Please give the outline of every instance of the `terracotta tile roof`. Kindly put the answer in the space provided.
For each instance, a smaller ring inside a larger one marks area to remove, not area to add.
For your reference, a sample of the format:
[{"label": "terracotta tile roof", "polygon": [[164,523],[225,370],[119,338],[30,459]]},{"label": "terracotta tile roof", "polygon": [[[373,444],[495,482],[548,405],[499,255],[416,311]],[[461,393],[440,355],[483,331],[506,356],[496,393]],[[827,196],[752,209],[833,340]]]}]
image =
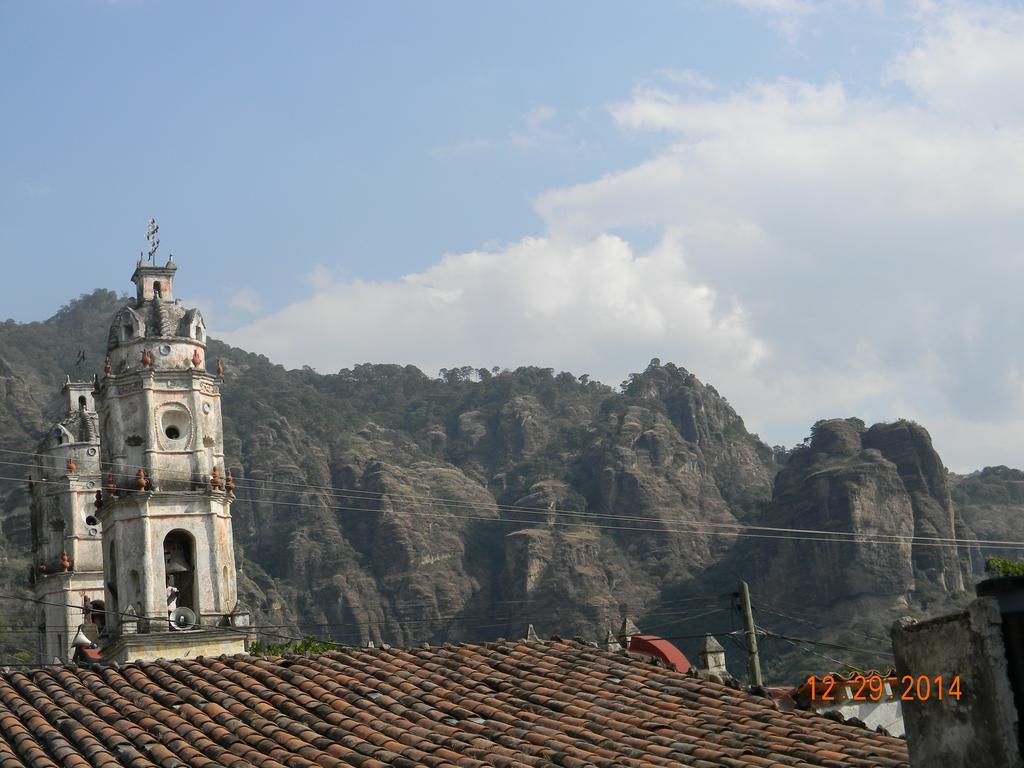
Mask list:
[{"label": "terracotta tile roof", "polygon": [[771,701],[580,643],[554,640],[542,643],[508,642],[401,650],[345,650],[322,655],[264,658],[241,656],[137,663],[120,666],[52,667],[7,672],[0,676],[0,768],[23,766],[82,768],[244,768],[386,767],[611,768],[757,766],[901,766],[909,768],[905,742],[804,712],[779,713]]}]

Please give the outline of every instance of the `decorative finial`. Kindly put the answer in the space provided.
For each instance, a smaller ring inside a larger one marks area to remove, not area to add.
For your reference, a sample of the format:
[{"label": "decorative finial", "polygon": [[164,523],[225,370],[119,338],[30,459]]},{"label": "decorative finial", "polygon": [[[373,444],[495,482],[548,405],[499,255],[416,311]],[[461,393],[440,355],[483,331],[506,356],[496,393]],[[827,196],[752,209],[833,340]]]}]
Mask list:
[{"label": "decorative finial", "polygon": [[223,376],[224,372],[224,367],[220,358],[217,358],[216,363],[216,372],[217,376]]},{"label": "decorative finial", "polygon": [[67,474],[74,475],[72,474],[77,474],[78,466],[76,461],[73,457],[69,457],[66,464]]},{"label": "decorative finial", "polygon": [[233,477],[230,469],[228,469],[226,473],[225,484],[225,489],[228,494],[233,494],[235,486]]},{"label": "decorative finial", "polygon": [[157,236],[159,227],[154,218],[151,218],[148,225],[147,232],[147,240],[149,243],[148,258],[150,262],[155,264],[155,258],[160,242]]},{"label": "decorative finial", "polygon": [[62,552],[61,559],[61,567],[63,572],[68,572],[72,570],[72,563],[68,554],[66,550]]},{"label": "decorative finial", "polygon": [[112,361],[109,355],[105,357],[104,368],[104,376],[109,377],[112,372]]},{"label": "decorative finial", "polygon": [[146,490],[147,484],[147,478],[144,469],[140,468],[137,472],[136,477],[136,483],[139,491],[143,491]]},{"label": "decorative finial", "polygon": [[153,362],[153,358],[152,354],[148,348],[145,348],[142,354],[142,365],[147,368],[151,367]]},{"label": "decorative finial", "polygon": [[198,349],[195,349],[192,358],[192,363],[194,367],[199,368],[202,364],[202,358],[200,353]]},{"label": "decorative finial", "polygon": [[211,489],[216,491],[221,489],[223,486],[223,482],[221,478],[219,466],[214,466],[210,478],[210,485]]}]

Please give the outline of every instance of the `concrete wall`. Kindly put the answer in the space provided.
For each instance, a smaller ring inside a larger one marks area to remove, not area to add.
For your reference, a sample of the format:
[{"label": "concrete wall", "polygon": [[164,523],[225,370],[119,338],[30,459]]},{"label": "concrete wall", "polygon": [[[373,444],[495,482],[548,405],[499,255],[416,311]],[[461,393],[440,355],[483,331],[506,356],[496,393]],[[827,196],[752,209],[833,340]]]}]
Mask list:
[{"label": "concrete wall", "polygon": [[[63,441],[55,445],[51,435],[42,445],[30,476],[33,480],[31,522],[33,547],[32,576],[35,598],[40,601],[37,617],[43,628],[35,642],[35,655],[39,663],[50,664],[55,658],[67,663],[72,656],[71,642],[84,618],[82,608],[83,598],[104,599],[101,528],[94,504],[96,491],[101,487],[99,441],[80,442],[61,424],[54,428],[63,432]],[[87,408],[91,407],[92,385],[65,385],[64,392],[76,409],[79,392],[88,391]],[[63,572],[61,560],[66,551],[72,570]],[[67,463],[70,458],[77,462],[77,472],[69,473]]]},{"label": "concrete wall", "polygon": [[232,655],[246,652],[247,636],[243,631],[232,629],[214,629],[197,631],[176,631],[145,635],[125,635],[103,649],[104,661],[122,663],[133,661],[150,661],[158,659],[193,658],[200,656],[211,656]]},{"label": "concrete wall", "polygon": [[898,697],[890,700],[891,690],[888,684],[885,685],[886,698],[879,702],[865,701],[854,701],[847,699],[828,706],[816,706],[815,710],[821,713],[832,711],[842,714],[844,718],[857,718],[863,721],[869,729],[874,730],[879,726],[883,727],[891,736],[900,737],[905,736],[905,726],[903,721],[902,704]]},{"label": "concrete wall", "polygon": [[903,701],[903,715],[912,767],[917,768],[1020,768],[1024,765],[1018,749],[1016,712],[1006,666],[998,604],[992,598],[978,598],[964,612],[920,623],[897,623],[891,630],[898,677],[924,675],[930,678],[941,675],[947,680],[959,673],[962,693],[960,699],[931,697],[924,701]]},{"label": "concrete wall", "polygon": [[45,625],[37,647],[38,664],[52,664],[55,658],[67,663],[73,655],[72,641],[84,620],[83,601],[101,599],[104,595],[102,572],[77,572],[47,575],[38,581],[35,590],[37,599],[43,601],[40,605],[40,617]]}]

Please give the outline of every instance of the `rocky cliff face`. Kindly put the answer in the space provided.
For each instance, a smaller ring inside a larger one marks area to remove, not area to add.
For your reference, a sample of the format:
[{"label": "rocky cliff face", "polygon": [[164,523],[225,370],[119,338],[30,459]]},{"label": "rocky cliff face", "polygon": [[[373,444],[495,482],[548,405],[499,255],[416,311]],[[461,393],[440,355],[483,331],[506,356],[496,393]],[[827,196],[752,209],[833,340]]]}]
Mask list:
[{"label": "rocky cliff face", "polygon": [[[415,369],[371,365],[325,377],[286,373],[239,351],[222,349],[217,353],[233,360],[224,407],[235,439],[228,444],[240,483],[234,509],[236,538],[246,557],[265,570],[275,603],[294,606],[289,616],[305,629],[326,628],[337,638],[354,642],[478,638],[520,632],[531,621],[540,630],[594,636],[619,623],[623,603],[640,612],[669,580],[695,577],[729,547],[729,538],[695,531],[700,522],[734,523],[769,496],[774,466],[771,451],[746,432],[742,422],[715,391],[676,366],[653,365],[617,395],[606,387],[532,368],[474,380],[432,381]],[[303,375],[311,408],[282,417]],[[249,387],[281,378],[263,400]],[[727,457],[741,457],[754,471],[736,471]],[[259,417],[248,404],[277,402]],[[376,405],[347,411],[369,395]],[[681,435],[676,420],[689,425],[692,441]],[[253,599],[263,610],[269,596],[253,592]],[[295,492],[285,492],[280,482],[294,483]]]},{"label": "rocky cliff face", "polygon": [[[764,548],[764,584],[789,595],[804,595],[813,603],[842,609],[884,611],[905,610],[920,578],[941,592],[960,593],[971,576],[969,551],[962,562],[956,543],[958,517],[951,499],[945,470],[924,428],[912,423],[877,424],[869,429],[858,419],[818,421],[808,445],[796,449],[776,480],[773,498],[763,517],[767,526],[852,533],[848,541],[787,540]],[[887,537],[888,544],[864,544],[855,534]],[[911,543],[911,537],[927,539]]]},{"label": "rocky cliff face", "polygon": [[[739,576],[751,578],[757,595],[813,613],[816,622],[848,624],[853,610],[862,631],[879,632],[891,614],[922,608],[920,596],[955,595],[970,580],[980,554],[943,541],[934,546],[799,541],[736,535],[747,525],[954,539],[977,527],[994,531],[1003,506],[977,502],[967,525],[959,518],[942,465],[922,427],[904,422],[867,428],[855,419],[818,422],[808,444],[791,452],[784,469],[718,392],[681,367],[656,361],[616,390],[571,374],[531,368],[500,372],[453,368],[434,380],[411,366],[363,365],[331,375],[285,370],[260,356],[212,342],[209,359],[223,358],[226,453],[237,485],[233,516],[242,594],[268,638],[303,631],[351,643],[436,641],[521,636],[529,622],[540,632],[600,637],[629,611],[647,629],[671,636],[733,629],[730,595]],[[57,412],[57,388],[84,349],[83,379],[99,368],[110,316],[120,304],[115,294],[101,291],[74,302],[46,323],[0,325],[0,447],[30,452]],[[0,479],[0,507],[12,568],[21,569],[28,540],[27,496],[21,483]],[[6,477],[24,476],[16,454],[2,454]],[[955,485],[956,498],[977,499],[966,478]],[[1009,500],[1015,479],[996,482]]]},{"label": "rocky cliff face", "polygon": [[[1024,472],[1003,466],[985,468],[966,476],[950,475],[951,495],[960,513],[966,537],[989,541],[1024,541]],[[981,555],[995,555],[1014,558],[1018,553],[995,546],[981,545]],[[979,557],[975,557],[973,564],[975,571],[979,572],[983,567]]]}]

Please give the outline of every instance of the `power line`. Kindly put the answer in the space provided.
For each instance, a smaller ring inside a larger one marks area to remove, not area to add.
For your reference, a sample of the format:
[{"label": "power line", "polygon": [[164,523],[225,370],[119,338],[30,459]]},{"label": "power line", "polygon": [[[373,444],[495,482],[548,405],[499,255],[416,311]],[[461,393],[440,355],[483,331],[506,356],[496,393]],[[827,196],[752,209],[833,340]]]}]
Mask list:
[{"label": "power line", "polygon": [[765,635],[792,642],[837,650],[842,650],[856,653],[875,654],[881,654],[892,656],[892,652],[877,648],[873,649],[869,649],[847,646],[840,644],[818,641],[776,633],[761,627],[757,628]]},{"label": "power line", "polygon": [[[756,609],[759,612],[766,612],[785,619],[802,623],[815,629],[824,630],[828,628],[819,623],[811,621],[805,618],[796,617],[765,606],[763,601],[759,600],[759,603]],[[843,629],[845,631],[876,642],[889,643],[888,639],[846,628]]]},{"label": "power line", "polygon": [[[1024,549],[1024,541],[968,539],[958,539],[954,537],[928,537],[915,535],[866,533],[714,522],[677,520],[661,521],[646,517],[516,505],[484,504],[462,500],[428,496],[365,491],[272,480],[254,480],[264,485],[249,485],[243,478],[235,481],[236,490],[267,491],[266,486],[294,487],[307,491],[324,491],[336,495],[352,497],[358,500],[377,501],[381,499],[430,502],[432,509],[435,502],[444,507],[552,516],[582,517],[588,519],[614,520],[655,524],[662,522],[695,527],[698,533],[706,535],[732,535],[753,538],[777,538],[789,540],[824,541],[837,541],[848,540],[857,543],[874,543],[909,544],[921,546],[972,545],[1003,549]],[[250,503],[281,504],[331,510],[381,512],[382,510],[324,504],[307,504],[270,499],[248,499]],[[497,520],[514,523],[535,523],[539,520],[507,520],[503,518],[444,515],[448,517],[478,520]],[[809,534],[810,538],[758,535],[741,531],[756,531],[770,533]],[[678,533],[691,532],[658,528],[632,528],[621,526],[606,526],[610,529],[652,531],[666,530]],[[2,452],[31,456],[49,456],[45,454],[0,448]],[[35,464],[0,461],[0,464],[36,468]],[[166,471],[167,476],[179,475],[178,479],[191,480],[193,475]],[[406,510],[408,514],[419,514],[425,516],[442,516],[421,511],[413,512]],[[582,524],[557,521],[549,524],[568,526]],[[140,465],[122,465],[131,469],[147,469]],[[62,482],[41,479],[34,482]],[[586,527],[602,527],[587,522]],[[720,528],[724,531],[705,530],[709,528]],[[18,482],[19,478],[1,477]]]},{"label": "power line", "polygon": [[[258,626],[262,628],[321,627],[346,627],[356,623],[374,625],[383,625],[389,623],[396,623],[401,625],[433,622],[486,620],[491,621],[505,620],[512,621],[523,620],[528,621],[538,616],[550,617],[556,615],[548,612],[527,611],[520,615],[498,616],[491,614],[462,615],[454,614],[415,618],[380,618],[373,616],[341,622],[310,622],[279,624],[263,624]],[[413,606],[433,606],[432,602],[402,604],[391,606],[380,604],[362,604],[357,607],[362,610],[377,609],[384,611]],[[679,608],[681,603],[697,601],[697,604],[711,604],[720,598],[708,596],[664,603],[658,607],[665,608],[675,606]],[[643,613],[644,617],[673,615],[687,616],[683,610]],[[0,626],[0,633],[7,629],[24,630],[32,630],[33,625]],[[511,603],[522,604],[530,601],[501,601],[496,605],[505,605]],[[24,597],[25,600],[35,601],[33,598]],[[71,604],[52,603],[59,606]],[[16,598],[0,594],[0,598],[5,597]],[[82,606],[71,606],[81,610]]]},{"label": "power line", "polygon": [[[769,611],[788,619],[795,620],[818,629],[827,629],[827,626],[807,620],[813,616],[807,610],[808,604],[799,605],[774,599],[770,601],[760,601],[762,605],[767,605],[769,609],[776,609],[773,611]],[[853,629],[844,628],[845,631],[875,642],[890,643],[890,638],[873,635]],[[794,612],[796,616],[783,613],[778,610],[779,605],[785,606],[788,610]],[[814,614],[814,619],[819,615]]]},{"label": "power line", "polygon": [[[242,627],[209,627],[196,624],[195,629],[212,631],[228,629],[247,634],[251,632],[293,641],[300,641],[304,638],[277,632],[270,632],[265,630],[279,628],[287,625],[253,625]],[[38,604],[72,608],[82,611],[83,605],[43,600],[36,598],[6,594],[0,594],[0,599],[18,600]],[[474,627],[477,630],[507,626],[512,621],[526,621],[530,619],[536,620],[536,614],[518,617],[482,617],[492,622]],[[693,620],[724,611],[727,609],[720,608],[693,615],[682,612],[664,612],[651,615],[674,615]],[[102,609],[91,610],[91,612],[108,615],[129,616],[140,619],[136,614],[118,613]],[[320,642],[340,647],[353,645],[350,643],[338,642],[332,637],[327,639],[319,639]],[[42,634],[40,629],[25,628],[17,631],[16,634]],[[161,613],[146,617],[153,621],[165,621],[169,619],[166,614]],[[655,629],[661,626],[671,626],[671,624],[661,624],[649,629]],[[0,630],[0,641],[3,636],[7,630]],[[443,619],[425,619],[422,621],[439,621]],[[360,630],[353,628],[350,635]],[[396,620],[400,626],[406,622]],[[554,614],[540,614],[546,616],[554,616]],[[460,617],[449,617],[455,619]]]},{"label": "power line", "polygon": [[[991,549],[1024,550],[1024,541],[936,540],[919,537],[905,537],[901,540],[878,539],[885,535],[827,531],[810,531],[816,536],[796,536],[713,530],[703,530],[706,522],[670,521],[674,525],[688,525],[692,528],[674,528],[664,524],[654,527],[601,525],[596,523],[504,518],[437,513],[418,510],[404,510],[406,515],[449,520],[468,520],[519,525],[535,525],[542,523],[547,526],[642,533],[665,534],[681,534],[695,536],[709,536],[718,535],[742,538],[797,541],[866,544],[890,544],[901,545],[912,542],[916,546],[947,547],[954,543],[962,545],[983,544]],[[383,514],[387,511],[348,506],[284,501],[276,499],[265,499],[257,503],[291,507]],[[23,481],[25,479],[0,475],[0,480]],[[38,480],[34,482],[63,484],[56,480]],[[660,522],[651,520],[652,526]]]},{"label": "power line", "polygon": [[[538,621],[538,616],[547,618],[556,617],[558,614],[545,611],[526,611],[518,615],[498,616],[491,614],[463,615],[458,614],[405,619],[396,617],[388,618],[380,618],[369,616],[364,619],[345,622],[302,622],[301,627],[348,627],[355,623],[381,626],[392,623],[401,625],[434,623],[448,621],[461,624],[465,623],[472,624],[477,620],[501,623],[503,621]],[[643,618],[666,616],[682,616],[695,619],[703,613],[693,617],[681,610],[642,613]],[[291,627],[295,624],[269,624],[260,626],[270,627]],[[714,603],[714,598],[700,598],[705,606]],[[373,607],[385,609],[385,606],[376,605]]]},{"label": "power line", "polygon": [[797,650],[825,660],[833,664],[837,664],[843,667],[852,667],[857,668],[857,665],[836,658],[816,651],[811,648],[806,647],[787,639],[770,635],[765,635],[769,639],[778,640],[785,642],[793,647]]},{"label": "power line", "polygon": [[[794,645],[801,644],[861,653],[876,654],[880,649],[870,650],[785,635],[758,626],[759,634],[788,642]],[[297,637],[279,632],[266,632],[266,628],[275,628],[279,625],[253,625],[245,627],[209,627],[197,624],[194,629],[205,631],[229,630],[248,635],[253,634],[268,636],[299,643],[306,638]],[[61,607],[68,607],[81,610],[84,606],[9,594],[0,594],[0,598]],[[694,620],[726,611],[726,608],[719,608],[692,615],[678,613],[690,620]],[[664,640],[698,639],[704,637],[708,632],[698,634],[663,636]],[[351,647],[351,644],[336,641],[331,639],[317,639],[317,642],[335,647]],[[117,613],[104,609],[96,609],[91,611],[107,615],[136,616],[123,612]],[[840,664],[846,663],[819,653],[817,655]],[[157,620],[168,620],[162,613],[153,618]],[[737,634],[740,630],[734,630],[725,634],[729,636]],[[664,624],[647,628],[650,630],[671,624]],[[503,626],[507,622],[500,622],[493,626]],[[26,649],[18,649],[28,653],[32,653]]]},{"label": "power line", "polygon": [[[68,607],[84,611],[84,606],[79,604],[55,602],[24,596],[5,594],[0,594],[0,599],[6,599],[22,601],[42,605],[48,605],[60,607]],[[169,621],[169,616],[163,613],[150,616],[126,613],[126,611],[116,612],[105,609],[90,609],[90,613],[97,613],[109,616],[127,617],[137,620],[145,619],[151,621]],[[240,627],[224,626],[213,627],[196,624],[189,631],[217,631],[224,630],[249,635],[248,629]],[[293,641],[300,641],[303,639],[278,633],[264,633]],[[340,647],[342,643],[328,643]]]},{"label": "power line", "polygon": [[[305,491],[322,490],[333,494],[375,501],[382,499],[437,502],[443,506],[464,507],[471,510],[504,511],[533,514],[554,515],[640,522],[657,522],[648,517],[622,515],[561,509],[553,507],[544,508],[492,503],[481,504],[459,499],[449,499],[420,495],[397,494],[390,492],[376,492],[271,480],[256,480],[260,485],[251,485],[240,479],[235,481],[236,489],[266,491],[265,486],[297,487]],[[757,526],[735,523],[719,523],[707,521],[669,521],[675,524],[741,530],[818,534],[854,537],[866,535],[854,532],[832,531],[765,526]],[[904,541],[938,541],[946,543],[986,543],[999,544],[1007,542],[975,540],[970,541],[939,537],[915,537],[896,534],[869,534],[876,537]],[[168,476],[179,475],[178,479],[191,480],[193,475],[169,471],[163,471]],[[32,464],[0,461],[0,464],[10,464],[14,466],[36,467]],[[38,454],[0,449],[2,451],[34,456]],[[146,469],[140,465],[122,465],[132,469]],[[268,500],[262,500],[257,503],[275,503]],[[341,507],[328,507],[335,509],[353,509]],[[1023,546],[1024,542],[1012,542]]]}]

